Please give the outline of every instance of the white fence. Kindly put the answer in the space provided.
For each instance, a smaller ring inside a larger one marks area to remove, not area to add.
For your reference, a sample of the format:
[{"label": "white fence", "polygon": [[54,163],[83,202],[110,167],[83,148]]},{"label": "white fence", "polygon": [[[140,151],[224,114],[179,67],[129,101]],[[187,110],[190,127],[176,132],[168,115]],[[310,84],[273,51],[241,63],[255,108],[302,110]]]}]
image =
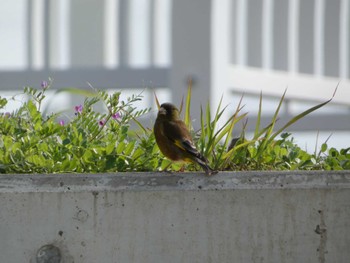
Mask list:
[{"label": "white fence", "polygon": [[350,5],[348,0],[336,0],[332,1],[318,0],[284,0],[280,1],[268,0],[259,1],[255,0],[234,0],[232,4],[232,34],[234,46],[231,61],[236,64],[269,69],[280,70],[340,78],[349,78],[350,74],[349,62],[350,60],[349,45],[350,19]]},{"label": "white fence", "polygon": [[[139,87],[143,85],[168,86],[168,50],[163,51],[167,47],[163,44],[165,36],[157,42],[153,42],[154,32],[153,27],[143,25],[141,29],[147,28],[147,35],[139,31],[135,33],[131,24],[135,24],[139,18],[137,13],[130,8],[138,1],[113,0],[95,1],[65,0],[61,1],[39,0],[21,1],[26,5],[25,14],[20,14],[26,17],[21,33],[26,35],[21,48],[25,50],[22,57],[16,56],[15,51],[11,52],[17,61],[8,67],[1,65],[1,89],[17,89],[25,85],[38,85],[41,79],[54,78],[56,88],[68,86],[87,87],[86,82],[90,81],[98,87],[105,88],[120,88]],[[155,24],[157,19],[146,21],[144,9],[140,21]],[[1,4],[8,7],[7,11],[12,13],[17,11],[10,9],[16,4]],[[167,5],[161,4],[161,12],[166,11]],[[152,56],[154,48],[159,48],[161,51]],[[1,50],[3,54],[10,50]],[[141,38],[146,37],[148,42]],[[151,19],[149,13],[147,18]]]},{"label": "white fence", "polygon": [[[200,105],[210,99],[211,105],[215,107],[223,93],[225,104],[234,101],[234,92],[256,95],[262,91],[266,96],[279,97],[288,86],[287,100],[321,102],[331,97],[337,84],[341,81],[333,103],[346,106],[346,110],[337,108],[330,114],[314,117],[315,129],[328,129],[350,130],[348,107],[350,103],[350,0],[327,1],[323,0],[248,0],[176,0],[88,0],[22,0],[2,2],[0,8],[2,15],[0,27],[0,33],[5,34],[0,45],[0,89],[4,91],[18,90],[25,85],[38,86],[41,80],[53,77],[55,88],[68,87],[88,88],[87,81],[97,88],[115,89],[150,88],[169,88],[174,102],[178,104],[185,91],[187,78],[193,78],[193,115],[198,116]],[[297,129],[308,129],[306,124]]]},{"label": "white fence", "polygon": [[325,1],[321,0],[309,0],[305,1],[293,0],[273,1],[275,0],[255,1],[236,0],[232,2],[231,45],[231,56],[230,77],[229,84],[237,91],[243,91],[249,93],[255,93],[261,89],[265,95],[279,96],[283,90],[288,87],[288,98],[303,101],[323,101],[331,97],[336,86],[340,83],[338,91],[334,99],[335,104],[350,105],[350,84],[349,80],[350,72],[350,1],[346,0]]}]

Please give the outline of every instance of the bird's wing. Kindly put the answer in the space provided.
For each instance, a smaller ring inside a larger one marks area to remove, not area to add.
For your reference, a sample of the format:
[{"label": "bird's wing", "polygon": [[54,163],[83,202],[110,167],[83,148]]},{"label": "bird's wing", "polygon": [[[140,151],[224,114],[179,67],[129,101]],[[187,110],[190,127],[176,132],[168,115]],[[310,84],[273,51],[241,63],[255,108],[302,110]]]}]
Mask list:
[{"label": "bird's wing", "polygon": [[198,151],[195,147],[192,141],[191,136],[187,129],[186,125],[181,121],[177,121],[179,122],[169,122],[165,123],[166,127],[165,126],[165,130],[169,131],[165,136],[170,140],[178,147],[183,150],[195,157],[200,159],[204,161],[206,161],[206,160]]},{"label": "bird's wing", "polygon": [[189,153],[197,157],[197,156],[199,153],[197,149],[195,147],[191,141],[187,140],[175,140],[175,142],[174,143],[179,147]]}]

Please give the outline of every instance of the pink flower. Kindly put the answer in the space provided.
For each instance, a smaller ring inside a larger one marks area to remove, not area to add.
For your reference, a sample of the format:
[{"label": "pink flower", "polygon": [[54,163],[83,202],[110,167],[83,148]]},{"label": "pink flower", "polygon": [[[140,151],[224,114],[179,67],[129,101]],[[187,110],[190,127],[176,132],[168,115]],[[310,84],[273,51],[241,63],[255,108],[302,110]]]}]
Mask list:
[{"label": "pink flower", "polygon": [[121,115],[118,111],[116,114],[115,112],[112,116],[112,118],[116,120],[116,119],[120,119],[121,117]]},{"label": "pink flower", "polygon": [[105,125],[106,121],[107,120],[103,119],[99,121],[99,126],[101,126],[101,127]]},{"label": "pink flower", "polygon": [[47,89],[49,85],[47,81],[43,81],[41,82],[41,86],[43,89]]},{"label": "pink flower", "polygon": [[64,126],[65,123],[64,120],[60,120],[59,123],[60,126]]},{"label": "pink flower", "polygon": [[75,111],[76,111],[75,115],[80,114],[82,112],[83,108],[83,106],[81,105],[77,105],[79,106],[75,106]]}]

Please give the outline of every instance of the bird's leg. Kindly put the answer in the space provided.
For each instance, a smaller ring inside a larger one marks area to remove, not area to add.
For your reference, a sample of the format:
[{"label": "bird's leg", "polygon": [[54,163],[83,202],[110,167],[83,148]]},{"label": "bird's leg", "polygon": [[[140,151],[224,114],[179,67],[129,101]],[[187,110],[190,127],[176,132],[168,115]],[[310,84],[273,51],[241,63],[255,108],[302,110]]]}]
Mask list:
[{"label": "bird's leg", "polygon": [[216,170],[209,170],[209,169],[205,171],[205,173],[207,176],[211,176],[216,174],[219,172]]},{"label": "bird's leg", "polygon": [[183,164],[179,170],[179,172],[184,172],[185,170],[185,165]]},{"label": "bird's leg", "polygon": [[170,173],[172,172],[167,170],[172,164],[173,163],[169,163],[163,170],[165,172]]}]

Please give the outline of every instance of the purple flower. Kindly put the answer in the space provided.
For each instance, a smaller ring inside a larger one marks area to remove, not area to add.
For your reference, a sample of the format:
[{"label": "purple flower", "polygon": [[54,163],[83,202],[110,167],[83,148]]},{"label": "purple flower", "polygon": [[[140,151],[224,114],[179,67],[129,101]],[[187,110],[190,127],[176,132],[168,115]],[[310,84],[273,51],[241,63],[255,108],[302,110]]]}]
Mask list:
[{"label": "purple flower", "polygon": [[43,81],[41,82],[41,86],[43,89],[47,89],[49,85],[47,81]]},{"label": "purple flower", "polygon": [[65,123],[64,120],[60,120],[59,123],[60,126],[64,126]]},{"label": "purple flower", "polygon": [[115,112],[112,116],[112,118],[116,120],[116,119],[120,119],[121,117],[121,115],[118,111],[116,114]]},{"label": "purple flower", "polygon": [[75,108],[76,114],[75,112],[76,115],[81,113],[83,109],[83,106],[81,105],[77,105],[79,106],[75,106]]},{"label": "purple flower", "polygon": [[106,121],[105,119],[101,119],[99,122],[99,126],[101,126],[101,127],[105,125]]},{"label": "purple flower", "polygon": [[6,112],[4,113],[5,117],[9,117],[7,118],[11,117],[11,113],[10,112]]}]

